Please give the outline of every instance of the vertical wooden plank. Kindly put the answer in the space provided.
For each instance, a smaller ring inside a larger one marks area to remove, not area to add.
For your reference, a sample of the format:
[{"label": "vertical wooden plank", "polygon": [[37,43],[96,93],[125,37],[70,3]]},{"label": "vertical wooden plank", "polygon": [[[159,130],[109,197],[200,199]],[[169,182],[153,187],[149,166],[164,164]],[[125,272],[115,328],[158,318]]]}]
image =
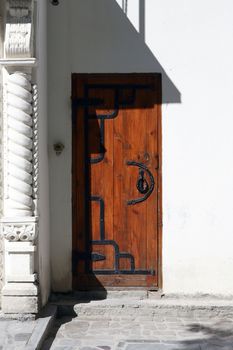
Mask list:
[{"label": "vertical wooden plank", "polygon": [[[125,211],[126,219],[126,231],[128,234],[128,251],[134,256],[136,269],[146,269],[146,250],[147,232],[146,209],[147,204],[146,201],[133,205],[127,205],[125,202],[125,208],[121,208]],[[131,110],[127,110],[127,126],[124,130],[126,139],[129,147],[125,147],[125,159],[124,163],[131,160],[141,163],[143,163],[142,156],[146,150],[146,125],[144,121],[144,110],[140,110],[137,106],[138,99],[140,99],[140,91],[137,95],[136,106]],[[125,182],[126,184],[126,196],[127,200],[138,198],[143,196],[138,191],[136,187],[139,175],[139,168],[135,166],[126,166],[125,164],[126,170]]]},{"label": "vertical wooden plank", "polygon": [[158,149],[159,163],[157,168],[158,170],[158,229],[158,282],[158,287],[161,289],[163,285],[162,266],[162,230],[163,224],[162,201],[162,148],[162,113],[161,109],[162,97],[162,87],[161,76],[160,74],[157,78],[156,86],[158,90],[157,116],[158,120],[158,133],[157,137],[158,141]]},{"label": "vertical wooden plank", "polygon": [[[114,179],[113,168],[114,160],[113,137],[113,127],[114,121],[111,119],[105,121],[105,155],[103,163],[104,167],[104,184],[103,191],[104,189],[105,209],[105,239],[110,240],[114,239],[113,215],[114,209],[114,185],[113,183]],[[105,250],[108,257],[108,264],[107,269],[114,269],[114,251],[112,246],[108,246]],[[112,110],[107,113],[111,114]]]},{"label": "vertical wooden plank", "polygon": [[[158,129],[157,122],[158,120],[156,102],[154,107],[154,105],[147,109],[146,119],[147,127],[147,148],[149,156],[148,168],[152,173],[154,178],[155,184],[154,190],[150,197],[147,200],[147,210],[146,219],[148,223],[147,248],[147,265],[149,270],[155,270],[156,274],[156,284],[157,282],[158,266],[157,262],[158,258],[157,253],[157,224],[158,226],[157,217],[158,206],[157,208],[158,198],[157,199],[158,190],[158,182],[157,169],[158,145],[158,141],[157,137]],[[152,278],[148,278],[149,283],[153,284]],[[153,287],[153,285],[150,286]]]},{"label": "vertical wooden plank", "polygon": [[[73,106],[73,144],[74,142],[73,151],[73,170],[72,168],[73,176],[73,214],[76,218],[76,220],[73,220],[73,239],[74,243],[73,247],[75,251],[77,246],[80,251],[85,251],[85,241],[86,237],[85,230],[85,189],[84,166],[84,111],[80,109],[76,105],[75,109]],[[73,78],[73,100],[83,95],[83,82],[78,80],[75,75]],[[79,273],[84,271],[84,264],[76,262],[76,268]],[[79,177],[77,178],[76,174],[79,174]]]},{"label": "vertical wooden plank", "polygon": [[[96,240],[100,239],[100,206],[98,201],[91,200],[91,197],[102,197],[101,190],[103,186],[103,167],[101,163],[91,164],[90,162],[89,167],[89,171],[90,191],[89,195],[90,199],[90,216],[89,220],[90,230],[90,240]],[[89,132],[89,157],[90,161],[99,156],[100,131],[100,125],[99,121],[96,117],[95,119],[89,119],[88,123],[89,127],[88,134]]]},{"label": "vertical wooden plank", "polygon": [[[103,100],[103,106],[99,107],[102,109],[95,109],[96,118],[96,127],[98,130],[94,133],[99,135],[97,138],[97,142],[94,142],[94,138],[90,136],[90,142],[92,142],[93,150],[92,158],[99,158],[99,162],[91,164],[90,168],[91,186],[91,190],[90,192],[91,196],[99,197],[104,207],[104,217],[100,218],[100,202],[92,202],[92,207],[95,208],[95,213],[93,212],[91,219],[92,223],[91,234],[93,240],[100,240],[103,235],[110,241],[113,237],[113,157],[113,121],[110,119],[100,119],[102,116],[110,114],[111,110],[105,109],[113,106],[113,101],[112,92],[108,90],[99,90],[91,89],[91,98],[98,98]],[[92,251],[100,253],[106,256],[106,260],[96,262],[92,264],[93,271],[97,269],[102,270],[109,269],[113,269],[113,261],[114,259],[112,246],[106,245],[93,245]],[[100,220],[103,220],[103,231],[100,230]],[[100,146],[100,135],[104,142],[104,144]],[[102,156],[99,152],[100,149],[102,152]]]},{"label": "vertical wooden plank", "polygon": [[[122,132],[124,129],[124,117],[123,113],[119,109],[117,117],[114,120],[113,142],[114,152],[114,169],[113,190],[114,200],[113,223],[113,237],[114,241],[118,244],[121,250],[125,251],[127,242],[125,227],[125,216],[122,207],[125,201],[124,192],[124,161],[123,154],[124,150],[123,148],[125,140]],[[120,267],[121,269],[125,268],[125,262],[122,261]]]}]

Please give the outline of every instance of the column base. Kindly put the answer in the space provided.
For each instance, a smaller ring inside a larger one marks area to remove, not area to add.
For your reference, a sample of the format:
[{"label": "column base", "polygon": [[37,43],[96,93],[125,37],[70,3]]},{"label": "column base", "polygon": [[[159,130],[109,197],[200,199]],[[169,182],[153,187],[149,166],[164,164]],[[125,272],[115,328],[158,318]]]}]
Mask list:
[{"label": "column base", "polygon": [[5,261],[5,284],[2,290],[1,304],[3,313],[8,314],[36,314],[39,310],[39,296],[37,279],[37,275],[35,267],[37,244],[36,240],[38,227],[37,218],[24,218],[20,220],[16,218],[12,218],[11,220],[5,218],[1,220],[2,232],[5,239],[4,245]]},{"label": "column base", "polygon": [[29,283],[8,283],[3,287],[2,294],[2,309],[3,313],[8,314],[31,314],[38,313],[39,309],[39,303],[38,288],[35,284]]}]

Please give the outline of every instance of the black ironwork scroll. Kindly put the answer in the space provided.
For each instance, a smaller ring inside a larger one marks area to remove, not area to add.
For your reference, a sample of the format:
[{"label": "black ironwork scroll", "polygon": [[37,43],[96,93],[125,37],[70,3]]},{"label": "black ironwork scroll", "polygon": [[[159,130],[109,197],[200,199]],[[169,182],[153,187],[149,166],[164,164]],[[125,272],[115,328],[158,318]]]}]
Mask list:
[{"label": "black ironwork scroll", "polygon": [[[153,191],[155,184],[154,178],[152,174],[148,168],[143,164],[138,162],[132,161],[127,161],[126,165],[127,164],[129,166],[135,166],[139,168],[141,172],[139,173],[141,177],[140,176],[137,183],[137,187],[140,193],[144,194],[144,196],[139,198],[134,199],[127,201],[127,204],[130,205],[134,205],[138,203],[140,203],[144,201],[150,196]],[[149,185],[144,177],[144,173],[145,171],[148,175],[150,179],[150,185]]]}]

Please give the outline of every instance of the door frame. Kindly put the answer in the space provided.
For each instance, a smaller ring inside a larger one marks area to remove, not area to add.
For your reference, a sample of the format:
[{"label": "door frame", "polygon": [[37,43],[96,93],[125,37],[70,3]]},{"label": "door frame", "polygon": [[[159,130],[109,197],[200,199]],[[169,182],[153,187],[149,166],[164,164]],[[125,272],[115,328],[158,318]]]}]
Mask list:
[{"label": "door frame", "polygon": [[[156,75],[158,80],[159,80],[160,102],[158,105],[158,109],[157,113],[158,119],[158,131],[157,135],[158,139],[159,166],[158,171],[158,204],[157,219],[158,225],[157,229],[158,235],[158,247],[157,245],[158,253],[158,290],[161,290],[163,286],[162,263],[162,229],[163,225],[162,198],[162,77],[161,73],[72,73],[71,78],[71,82],[72,102],[75,97],[74,94],[73,82],[77,76],[82,80],[89,77],[98,78],[109,76],[110,80],[113,77],[124,77],[128,76],[132,77],[147,76]],[[75,163],[76,147],[76,135],[77,125],[75,122],[75,114],[77,106],[72,103],[72,250],[73,248],[73,240],[75,239],[74,220],[75,222],[74,216],[76,212],[75,207],[76,206],[75,199],[75,194],[74,192],[76,187],[75,184],[77,180]],[[72,290],[73,288],[73,270],[72,272]],[[127,288],[121,287],[123,288],[115,288],[118,289],[122,289],[126,290]]]}]

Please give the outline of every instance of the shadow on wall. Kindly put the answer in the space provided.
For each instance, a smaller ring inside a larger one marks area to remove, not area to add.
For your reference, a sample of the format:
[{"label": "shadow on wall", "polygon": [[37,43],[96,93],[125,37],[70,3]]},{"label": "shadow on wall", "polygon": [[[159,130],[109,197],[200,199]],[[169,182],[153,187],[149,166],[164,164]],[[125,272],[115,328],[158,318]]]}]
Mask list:
[{"label": "shadow on wall", "polygon": [[144,41],[145,35],[145,0],[139,0],[139,27],[140,33],[138,33],[125,14],[115,0],[78,0],[69,0],[69,33],[73,33],[70,39],[70,47],[71,69],[73,73],[137,73],[151,72],[162,73],[163,95],[163,103],[181,103],[181,94],[169,77],[159,62],[155,57]]},{"label": "shadow on wall", "polygon": [[49,138],[51,143],[56,143],[59,139],[67,145],[60,159],[50,156],[50,185],[52,245],[52,257],[53,291],[66,291],[71,289],[71,266],[72,238],[71,205],[71,115],[70,104],[71,73],[162,73],[163,103],[180,103],[180,93],[144,41],[145,33],[145,2],[140,0],[140,33],[137,32],[125,14],[115,0],[62,0],[57,7],[48,2],[48,80],[49,94],[48,98],[49,110]]}]

